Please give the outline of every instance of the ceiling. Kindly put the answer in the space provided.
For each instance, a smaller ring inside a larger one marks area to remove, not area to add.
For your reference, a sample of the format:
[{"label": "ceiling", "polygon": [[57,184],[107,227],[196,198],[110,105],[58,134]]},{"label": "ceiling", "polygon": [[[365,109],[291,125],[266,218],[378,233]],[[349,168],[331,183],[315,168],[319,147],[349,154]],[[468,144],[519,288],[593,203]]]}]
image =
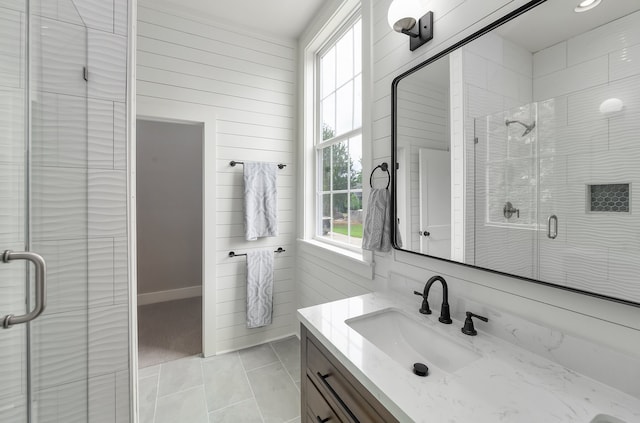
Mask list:
[{"label": "ceiling", "polygon": [[180,8],[188,12],[215,17],[233,24],[237,24],[242,28],[251,28],[282,37],[296,40],[323,3],[323,0],[237,0],[233,1],[225,0],[165,0],[164,2],[176,8]]},{"label": "ceiling", "polygon": [[603,0],[601,4],[592,10],[580,13],[574,12],[574,7],[580,2],[577,0],[556,0],[547,2],[535,8],[524,15],[508,22],[496,30],[503,37],[509,39],[533,53],[539,51],[616,19],[629,14],[640,9],[640,2],[636,0]]}]

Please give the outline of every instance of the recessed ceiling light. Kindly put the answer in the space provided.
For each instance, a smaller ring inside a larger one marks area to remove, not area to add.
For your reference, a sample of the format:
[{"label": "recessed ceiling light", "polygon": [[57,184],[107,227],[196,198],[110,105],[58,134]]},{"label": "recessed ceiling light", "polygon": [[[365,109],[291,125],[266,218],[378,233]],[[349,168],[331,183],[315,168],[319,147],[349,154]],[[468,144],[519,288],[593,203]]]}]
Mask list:
[{"label": "recessed ceiling light", "polygon": [[601,0],[582,0],[574,9],[575,12],[584,12],[592,9],[598,6],[601,2]]}]

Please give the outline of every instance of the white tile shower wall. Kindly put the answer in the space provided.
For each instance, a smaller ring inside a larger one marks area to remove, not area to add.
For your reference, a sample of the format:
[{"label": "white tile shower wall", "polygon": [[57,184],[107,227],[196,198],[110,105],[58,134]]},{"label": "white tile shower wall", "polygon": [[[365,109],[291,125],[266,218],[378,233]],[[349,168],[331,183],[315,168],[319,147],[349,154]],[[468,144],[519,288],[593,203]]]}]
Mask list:
[{"label": "white tile shower wall", "polygon": [[[640,152],[637,141],[640,111],[640,68],[633,64],[634,53],[640,49],[640,36],[636,33],[640,22],[640,11],[538,52],[534,54],[534,96],[540,105],[539,127],[542,157],[554,155],[543,160],[546,179],[539,181],[544,192],[541,213],[556,214],[560,221],[560,236],[555,240],[541,239],[541,256],[546,280],[586,290],[596,289],[600,292],[613,296],[640,299],[637,277],[640,272],[640,243],[636,232],[627,229],[640,227],[640,217],[634,212],[640,180],[637,169]],[[591,213],[586,194],[587,184],[631,183],[631,213]],[[599,111],[600,103],[609,98],[620,98],[625,108],[619,113],[604,114]]]},{"label": "white tile shower wall", "polygon": [[[391,271],[423,282],[434,273],[444,275],[457,298],[450,304],[456,319],[462,319],[466,304],[459,301],[472,301],[478,305],[477,312],[506,312],[537,323],[561,334],[572,334],[602,347],[597,355],[597,362],[587,360],[587,367],[598,367],[604,364],[615,374],[629,383],[638,383],[623,374],[615,359],[619,352],[640,359],[640,323],[637,318],[637,309],[511,278],[432,259],[396,252],[389,254],[375,254],[375,278],[373,282],[362,278],[344,269],[337,269],[333,262],[319,260],[311,254],[299,252],[298,259],[300,270],[297,274],[299,294],[299,306],[307,306],[371,291],[400,282],[389,276]],[[363,8],[372,8],[372,25],[374,86],[372,113],[373,122],[390,117],[390,89],[393,78],[467,35],[525,3],[525,1],[490,0],[481,2],[436,0],[429,3],[429,8],[434,11],[436,32],[433,41],[414,52],[409,51],[406,36],[395,33],[388,27],[386,16],[391,0],[363,0]],[[374,130],[371,143],[373,149],[372,162],[377,163],[390,158],[389,128]],[[549,340],[552,334],[548,333],[532,343]]]},{"label": "white tile shower wall", "polygon": [[[216,116],[217,173],[216,200],[216,245],[215,258],[217,274],[216,287],[217,351],[239,349],[292,333],[295,308],[294,295],[295,217],[294,206],[296,179],[294,130],[296,110],[295,84],[296,72],[295,65],[296,49],[293,40],[278,39],[265,34],[247,35],[212,18],[190,15],[183,10],[167,10],[149,1],[142,1],[138,9],[138,35],[137,94],[140,101],[151,100],[168,110],[192,104],[208,108],[212,116]],[[283,162],[287,167],[278,171],[278,212],[279,236],[248,243],[243,236],[242,203],[243,187],[241,166],[229,167],[230,160]],[[229,258],[228,251],[244,252],[248,249],[283,247],[287,252],[275,255],[274,318],[272,325],[257,329],[247,329],[245,323],[246,305],[246,264],[243,257]]]},{"label": "white tile shower wall", "polygon": [[[34,326],[35,411],[41,421],[62,422],[83,422],[110,423],[129,422],[129,398],[116,395],[101,395],[105,392],[127,391],[129,368],[129,331],[126,208],[126,90],[127,0],[104,2],[93,0],[32,1],[34,17],[34,89],[33,220],[34,250],[42,252],[48,262],[50,281],[49,308]],[[81,80],[84,65],[89,69],[89,82]]]},{"label": "white tile shower wall", "polygon": [[2,14],[0,18],[1,25],[0,34],[0,54],[2,58],[0,62],[0,85],[4,90],[8,88],[19,88],[22,78],[22,41],[20,37],[23,21],[23,8],[16,4],[16,10],[9,7],[4,7],[0,4]]}]

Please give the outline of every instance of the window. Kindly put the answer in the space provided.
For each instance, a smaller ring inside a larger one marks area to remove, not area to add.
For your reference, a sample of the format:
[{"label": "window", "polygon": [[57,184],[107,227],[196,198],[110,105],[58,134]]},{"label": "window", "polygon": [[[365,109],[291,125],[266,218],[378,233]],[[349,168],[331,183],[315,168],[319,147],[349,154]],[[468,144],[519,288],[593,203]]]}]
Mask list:
[{"label": "window", "polygon": [[316,238],[352,248],[360,248],[362,244],[362,226],[363,222],[362,203],[362,27],[361,17],[358,15],[351,18],[330,42],[319,51],[316,57],[317,80],[314,104],[319,124],[315,132],[315,154],[317,166],[316,185]]}]

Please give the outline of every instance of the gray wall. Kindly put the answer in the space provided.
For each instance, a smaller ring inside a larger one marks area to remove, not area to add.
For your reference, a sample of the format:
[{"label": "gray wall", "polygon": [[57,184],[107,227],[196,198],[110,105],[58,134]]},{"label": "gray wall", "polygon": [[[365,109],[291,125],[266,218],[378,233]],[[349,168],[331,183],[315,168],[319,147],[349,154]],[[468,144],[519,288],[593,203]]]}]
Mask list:
[{"label": "gray wall", "polygon": [[177,289],[201,285],[202,279],[202,151],[203,125],[137,120],[137,225],[138,247],[138,294]]}]

